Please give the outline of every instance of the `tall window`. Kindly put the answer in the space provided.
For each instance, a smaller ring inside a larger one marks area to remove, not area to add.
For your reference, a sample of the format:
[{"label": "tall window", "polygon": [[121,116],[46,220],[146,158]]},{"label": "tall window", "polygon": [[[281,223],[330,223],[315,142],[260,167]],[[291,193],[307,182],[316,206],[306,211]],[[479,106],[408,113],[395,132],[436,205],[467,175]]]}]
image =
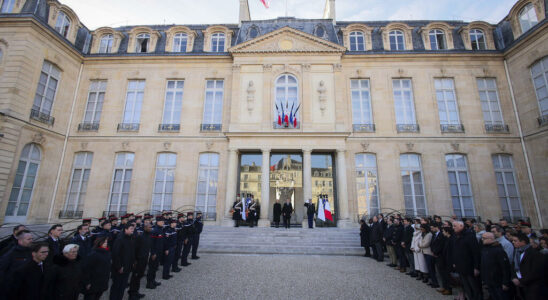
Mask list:
[{"label": "tall window", "polygon": [[495,78],[478,78],[477,81],[480,98],[484,120],[486,125],[500,125],[504,124],[499,100],[496,82]]},{"label": "tall window", "polygon": [[101,37],[100,44],[99,53],[110,53],[113,51],[112,50],[114,39],[112,34],[106,34]]},{"label": "tall window", "polygon": [[33,144],[28,144],[23,148],[16,172],[10,196],[6,210],[6,216],[21,217],[26,216],[29,208],[36,178],[40,164],[41,158],[41,152],[37,145]]},{"label": "tall window", "polygon": [[277,78],[275,85],[275,110],[274,119],[277,125],[274,127],[281,128],[298,128],[300,121],[298,117],[300,108],[298,92],[298,83],[295,76],[288,74],[283,74]]},{"label": "tall window", "polygon": [[405,40],[403,32],[398,30],[393,30],[395,31],[390,31],[389,35],[390,47],[391,50],[405,50]]},{"label": "tall window", "polygon": [[171,210],[172,208],[174,178],[176,163],[176,154],[170,153],[160,153],[157,157],[156,170],[152,200],[152,210],[156,211]]},{"label": "tall window", "polygon": [[213,33],[211,39],[211,52],[224,52],[225,50],[225,34],[223,33]]},{"label": "tall window", "polygon": [[135,52],[138,53],[147,53],[149,49],[150,37],[150,35],[145,33],[141,33],[143,34],[138,34],[136,38],[136,45]]},{"label": "tall window", "polygon": [[357,31],[353,32],[351,32],[349,36],[350,40],[350,51],[365,51],[365,40],[363,32]]},{"label": "tall window", "polygon": [[59,10],[58,14],[55,27],[55,30],[65,37],[67,37],[71,22],[67,15],[63,12]]},{"label": "tall window", "polygon": [[545,58],[533,65],[531,69],[532,76],[539,106],[540,115],[541,117],[548,116],[548,57]]},{"label": "tall window", "polygon": [[538,23],[538,21],[534,7],[531,3],[529,3],[522,9],[518,16],[521,28],[523,34]]},{"label": "tall window", "polygon": [[123,123],[130,124],[138,124],[140,121],[142,103],[144,96],[145,80],[129,80],[128,87],[126,95],[126,102],[125,106],[123,119]]},{"label": "tall window", "polygon": [[351,92],[352,104],[353,120],[353,124],[373,124],[372,117],[371,103],[370,90],[370,83],[368,79],[352,79],[351,82]]},{"label": "tall window", "polygon": [[447,49],[447,48],[444,31],[439,29],[432,29],[434,30],[430,30],[429,35],[431,50],[442,50]]},{"label": "tall window", "polygon": [[187,52],[187,49],[188,35],[184,33],[177,33],[176,35],[175,33],[173,44],[173,52]]},{"label": "tall window", "polygon": [[218,179],[219,155],[215,153],[202,153],[199,157],[198,184],[196,198],[196,210],[202,211],[206,219],[216,219],[216,207],[217,187]]},{"label": "tall window", "polygon": [[456,99],[454,84],[454,80],[451,78],[439,78],[435,80],[436,99],[437,98],[439,116],[441,125],[449,125],[447,124],[455,125],[460,124],[459,116]]},{"label": "tall window", "polygon": [[128,201],[134,161],[134,153],[117,153],[115,160],[115,164],[110,193],[108,211],[113,212],[126,213]]},{"label": "tall window", "polygon": [[74,160],[70,183],[64,208],[65,214],[75,216],[80,215],[76,212],[83,212],[85,198],[93,157],[93,153],[89,152],[82,152],[80,153],[76,153]]},{"label": "tall window", "polygon": [[34,100],[33,108],[32,109],[36,111],[49,116],[51,113],[52,106],[54,101],[58,84],[61,74],[59,69],[52,64],[46,61],[44,61],[39,80]]},{"label": "tall window", "polygon": [[86,108],[83,123],[90,124],[99,124],[106,90],[107,81],[103,80],[92,80],[90,86]]},{"label": "tall window", "polygon": [[416,154],[402,154],[400,157],[400,166],[403,186],[403,190],[406,213],[406,215],[422,216],[427,214],[426,201],[423,182],[422,170],[420,156]]},{"label": "tall window", "polygon": [[183,93],[184,81],[180,80],[178,81],[172,80],[167,81],[167,86],[165,98],[163,118],[162,123],[165,124],[180,124],[181,113],[182,107]]},{"label": "tall window", "polygon": [[513,218],[523,216],[519,191],[515,178],[513,161],[511,155],[498,154],[492,156],[499,198],[501,204],[503,216]]},{"label": "tall window", "polygon": [[401,125],[408,124],[416,124],[413,95],[411,79],[393,79],[393,92],[395,105],[396,115],[396,123]]},{"label": "tall window", "polygon": [[466,156],[459,154],[451,154],[445,156],[448,173],[451,194],[454,212],[458,217],[467,217],[475,215],[474,203],[470,183],[468,170]]},{"label": "tall window", "polygon": [[478,29],[471,29],[469,34],[470,36],[471,46],[472,50],[486,50],[487,48],[486,43],[486,39],[483,31]]},{"label": "tall window", "polygon": [[360,215],[364,214],[367,215],[374,215],[378,213],[380,208],[379,200],[377,171],[376,158],[376,154],[356,154],[355,158],[356,160],[356,177],[358,201],[358,210]]},{"label": "tall window", "polygon": [[[207,80],[206,85],[206,95],[204,104],[203,123],[202,129],[204,129],[204,125],[218,125],[222,124],[223,100],[223,94],[224,80]],[[220,130],[220,126],[219,128],[213,128],[216,130]]]},{"label": "tall window", "polygon": [[0,12],[3,13],[9,13],[13,12],[14,4],[15,4],[15,0],[4,0],[2,3],[1,9]]}]

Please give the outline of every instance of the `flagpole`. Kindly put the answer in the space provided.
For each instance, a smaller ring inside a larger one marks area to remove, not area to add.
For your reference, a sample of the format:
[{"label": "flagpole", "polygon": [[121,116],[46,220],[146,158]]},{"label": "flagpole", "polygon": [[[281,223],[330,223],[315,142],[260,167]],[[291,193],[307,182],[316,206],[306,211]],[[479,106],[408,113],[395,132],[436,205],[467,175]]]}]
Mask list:
[{"label": "flagpole", "polygon": [[286,4],[285,7],[285,17],[288,17],[288,0],[286,0],[285,3]]}]

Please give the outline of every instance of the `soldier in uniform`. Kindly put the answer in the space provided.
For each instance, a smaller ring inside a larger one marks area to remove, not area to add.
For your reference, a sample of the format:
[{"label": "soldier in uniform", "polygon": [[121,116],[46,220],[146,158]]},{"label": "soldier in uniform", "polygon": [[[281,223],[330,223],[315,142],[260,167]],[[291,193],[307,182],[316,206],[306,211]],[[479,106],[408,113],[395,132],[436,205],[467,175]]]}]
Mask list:
[{"label": "soldier in uniform", "polygon": [[242,220],[241,212],[242,208],[242,204],[240,200],[240,194],[238,194],[234,203],[233,204],[232,209],[233,213],[232,217],[235,223],[235,227],[239,227],[240,223],[240,220]]},{"label": "soldier in uniform", "polygon": [[177,233],[177,245],[175,251],[175,256],[173,260],[172,267],[172,271],[175,272],[180,272],[181,270],[177,265],[181,256],[181,254],[184,242],[183,225],[185,221],[185,216],[183,213],[179,213],[181,214],[178,214],[178,219],[177,224],[175,229]]},{"label": "soldier in uniform", "polygon": [[293,210],[292,203],[291,205],[290,199],[286,199],[286,204],[285,202],[282,208],[282,211],[284,227],[287,229],[291,228],[290,227],[290,221]]},{"label": "soldier in uniform", "polygon": [[115,240],[117,236],[121,229],[120,228],[118,224],[118,219],[116,216],[112,215],[111,215],[110,219],[111,225],[110,233],[112,237],[113,240]]},{"label": "soldier in uniform", "polygon": [[310,229],[313,228],[314,216],[314,215],[316,211],[315,205],[316,204],[312,203],[312,199],[308,199],[308,200],[304,205],[307,209],[308,225]]},{"label": "soldier in uniform", "polygon": [[135,241],[133,237],[134,225],[132,224],[126,226],[115,241],[112,250],[112,284],[110,292],[110,300],[122,300],[124,292],[127,287],[130,274],[135,261]]},{"label": "soldier in uniform", "polygon": [[251,199],[248,207],[249,211],[249,213],[247,219],[248,222],[250,227],[253,227],[255,223],[256,211],[256,203],[253,197],[253,195],[251,195]]},{"label": "soldier in uniform", "polygon": [[152,228],[151,224],[146,224],[142,230],[136,235],[135,240],[135,246],[136,266],[131,275],[129,287],[129,300],[135,300],[144,297],[144,294],[140,294],[139,291],[141,278],[143,277],[149,257],[152,241]]},{"label": "soldier in uniform", "polygon": [[195,229],[194,227],[193,212],[188,212],[187,215],[187,219],[185,223],[183,225],[183,232],[184,238],[183,251],[181,257],[181,266],[185,267],[190,265],[187,260],[191,248],[192,238],[194,234]]},{"label": "soldier in uniform", "polygon": [[155,280],[159,262],[163,257],[164,231],[163,233],[164,220],[162,216],[156,216],[156,224],[153,228],[151,234],[151,245],[149,261],[149,266],[147,274],[147,283],[146,288],[150,289],[154,289],[161,284]]},{"label": "soldier in uniform", "polygon": [[198,259],[201,257],[197,256],[197,250],[199,245],[200,235],[203,229],[202,214],[202,212],[197,212],[196,214],[196,218],[194,222],[194,230],[195,228],[194,234],[192,238],[192,254],[191,259]]},{"label": "soldier in uniform", "polygon": [[164,246],[163,273],[162,279],[166,280],[171,278],[170,271],[175,255],[175,251],[177,243],[177,233],[175,229],[177,221],[175,220],[170,220],[170,224],[167,228],[164,233],[165,235],[164,240],[165,238]]},{"label": "soldier in uniform", "polygon": [[138,231],[138,233],[143,233],[144,231],[144,229],[142,217],[141,215],[138,215],[134,216],[134,221],[136,225],[136,231]]}]

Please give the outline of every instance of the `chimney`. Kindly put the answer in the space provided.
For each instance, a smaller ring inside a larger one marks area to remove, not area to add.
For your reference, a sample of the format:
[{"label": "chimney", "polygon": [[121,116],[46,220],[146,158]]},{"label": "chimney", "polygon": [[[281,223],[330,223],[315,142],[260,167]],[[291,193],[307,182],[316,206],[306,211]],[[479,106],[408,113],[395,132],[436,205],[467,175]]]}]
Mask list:
[{"label": "chimney", "polygon": [[242,21],[249,21],[251,20],[250,16],[250,12],[249,7],[248,0],[239,0],[240,4],[239,11],[239,22],[241,25]]},{"label": "chimney", "polygon": [[334,24],[336,23],[336,17],[335,4],[335,0],[326,0],[323,18],[326,19],[332,19]]}]

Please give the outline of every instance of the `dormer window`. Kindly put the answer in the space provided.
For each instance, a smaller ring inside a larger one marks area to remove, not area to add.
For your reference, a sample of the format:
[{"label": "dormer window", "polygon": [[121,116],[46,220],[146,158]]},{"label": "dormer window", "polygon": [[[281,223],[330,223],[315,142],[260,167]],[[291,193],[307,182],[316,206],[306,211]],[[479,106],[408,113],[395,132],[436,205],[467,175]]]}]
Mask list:
[{"label": "dormer window", "polygon": [[538,21],[533,5],[530,3],[523,8],[519,14],[519,21],[521,28],[523,34],[539,22]]},{"label": "dormer window", "polygon": [[105,34],[101,39],[99,51],[99,53],[112,53],[112,48],[114,39],[112,34]]},{"label": "dormer window", "polygon": [[211,39],[211,52],[224,52],[225,50],[225,34],[223,33],[213,33]]},{"label": "dormer window", "polygon": [[2,3],[1,9],[0,12],[3,13],[12,13],[14,8],[15,0],[4,0]]},{"label": "dormer window", "polygon": [[316,25],[315,31],[315,35],[320,38],[324,38],[325,34],[326,34],[326,30],[325,29],[322,25],[318,25],[317,27]]},{"label": "dormer window", "polygon": [[431,50],[443,50],[447,49],[447,46],[445,38],[445,34],[443,30],[438,29],[434,29],[429,31],[429,35]]},{"label": "dormer window", "polygon": [[258,28],[254,26],[249,29],[248,34],[249,39],[253,39],[257,37],[259,33],[258,29],[256,29]]},{"label": "dormer window", "polygon": [[405,50],[405,41],[404,34],[402,31],[398,30],[392,30],[394,31],[390,31],[389,36],[390,46],[390,50]]},{"label": "dormer window", "polygon": [[357,31],[353,31],[355,32],[351,32],[349,36],[350,40],[350,51],[365,51],[365,40],[363,32]]},{"label": "dormer window", "polygon": [[187,52],[188,35],[185,33],[178,33],[176,34],[175,34],[173,42],[173,52]]},{"label": "dormer window", "polygon": [[485,36],[483,31],[478,29],[474,29],[470,30],[470,38],[471,46],[472,50],[485,50],[487,49]]},{"label": "dormer window", "polygon": [[148,51],[150,39],[150,35],[149,34],[141,33],[143,34],[138,34],[136,38],[136,45],[135,52],[138,53],[147,53]]},{"label": "dormer window", "polygon": [[68,34],[71,22],[67,15],[64,12],[60,11],[58,13],[57,20],[55,26],[55,30],[60,33],[60,34],[66,38]]}]

